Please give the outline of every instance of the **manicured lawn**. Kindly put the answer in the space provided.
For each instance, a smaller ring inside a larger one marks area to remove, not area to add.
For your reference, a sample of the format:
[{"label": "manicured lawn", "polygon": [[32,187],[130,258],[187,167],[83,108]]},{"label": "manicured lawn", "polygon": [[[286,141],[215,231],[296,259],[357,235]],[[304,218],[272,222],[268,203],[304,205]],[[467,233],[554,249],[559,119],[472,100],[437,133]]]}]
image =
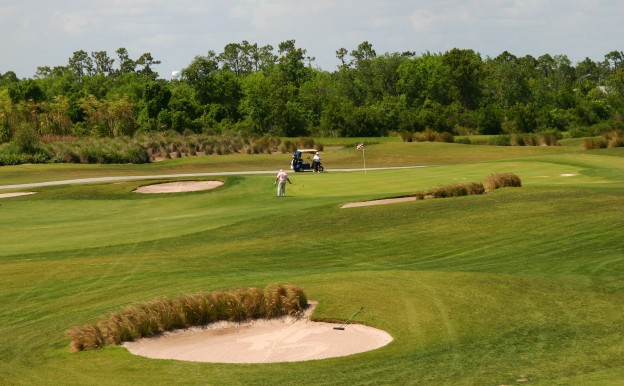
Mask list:
[{"label": "manicured lawn", "polygon": [[[138,195],[132,189],[158,180],[128,181],[32,188],[36,195],[0,199],[0,385],[111,384],[374,384],[483,385],[515,384],[526,377],[529,384],[618,384],[624,375],[624,150],[585,151],[574,148],[511,148],[389,141],[365,146],[367,167],[424,165],[428,168],[294,174],[285,198],[274,198],[274,174],[221,176],[226,185],[212,191],[159,195]],[[310,299],[319,301],[315,318],[343,320],[362,306],[366,309],[356,320],[389,331],[395,341],[379,350],[347,357],[307,362],[254,365],[230,365],[144,359],[117,347],[71,354],[66,329],[97,320],[100,316],[131,303],[190,292],[264,285],[275,282],[302,285]],[[276,170],[288,164],[288,154],[187,158],[146,165],[32,165],[0,168],[0,180],[6,184],[113,175],[149,175],[246,170]],[[343,203],[403,195],[452,182],[480,182],[495,172],[511,172],[521,177],[524,187],[502,189],[486,195],[341,209]],[[362,167],[361,154],[351,146],[324,151],[326,168]]]}]

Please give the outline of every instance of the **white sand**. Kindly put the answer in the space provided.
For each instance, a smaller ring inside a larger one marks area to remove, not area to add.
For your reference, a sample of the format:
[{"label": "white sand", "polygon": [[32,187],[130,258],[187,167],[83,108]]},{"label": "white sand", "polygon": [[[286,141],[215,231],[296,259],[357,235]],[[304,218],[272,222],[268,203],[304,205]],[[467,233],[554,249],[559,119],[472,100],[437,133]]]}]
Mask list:
[{"label": "white sand", "polygon": [[35,194],[37,192],[15,192],[13,193],[6,193],[0,194],[0,198],[4,198],[15,197],[19,196]]},{"label": "white sand", "polygon": [[388,199],[384,199],[368,201],[358,202],[345,204],[340,208],[348,208],[365,206],[378,205],[383,205],[400,202],[404,202],[415,201],[417,197],[412,196],[408,197],[404,197]]},{"label": "white sand", "polygon": [[186,192],[206,190],[215,188],[224,184],[222,181],[177,181],[179,182],[174,182],[142,186],[133,191],[139,193],[153,194],[160,193],[167,193]]},{"label": "white sand", "polygon": [[291,362],[340,357],[373,350],[384,346],[392,341],[392,337],[384,331],[363,325],[347,324],[344,330],[333,329],[341,324],[313,322],[306,318],[297,319],[286,317],[281,319],[261,320],[245,323],[218,322],[205,328],[195,328],[167,333],[160,336],[141,339],[135,342],[127,342],[123,344],[132,354],[155,359],[173,359],[200,362],[227,363],[254,363]]}]

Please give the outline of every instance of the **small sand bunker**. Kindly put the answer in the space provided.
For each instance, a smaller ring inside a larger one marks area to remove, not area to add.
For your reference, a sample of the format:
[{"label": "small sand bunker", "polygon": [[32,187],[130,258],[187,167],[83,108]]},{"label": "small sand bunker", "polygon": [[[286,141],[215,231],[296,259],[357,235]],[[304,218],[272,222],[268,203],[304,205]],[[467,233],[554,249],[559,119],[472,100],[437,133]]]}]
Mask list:
[{"label": "small sand bunker", "polygon": [[297,319],[290,317],[276,319],[260,320],[244,323],[221,322],[212,324],[204,328],[195,328],[176,331],[157,336],[123,344],[132,354],[155,359],[173,359],[198,362],[227,363],[264,363],[305,361],[345,356],[373,350],[384,346],[392,341],[392,337],[384,331],[363,325],[347,324],[343,330],[333,329],[341,324],[313,322],[306,318]]},{"label": "small sand bunker", "polygon": [[408,197],[404,197],[387,199],[374,200],[370,201],[358,202],[345,204],[340,208],[348,208],[365,206],[380,205],[384,205],[394,203],[402,202],[415,201],[417,197],[412,196]]},{"label": "small sand bunker", "polygon": [[165,193],[187,192],[207,190],[223,185],[223,181],[176,181],[178,182],[173,182],[149,185],[139,187],[133,192],[140,193],[150,194]]},{"label": "small sand bunker", "polygon": [[0,194],[0,199],[3,198],[15,197],[19,196],[30,195],[37,193],[35,192],[15,192],[11,193],[6,193]]}]

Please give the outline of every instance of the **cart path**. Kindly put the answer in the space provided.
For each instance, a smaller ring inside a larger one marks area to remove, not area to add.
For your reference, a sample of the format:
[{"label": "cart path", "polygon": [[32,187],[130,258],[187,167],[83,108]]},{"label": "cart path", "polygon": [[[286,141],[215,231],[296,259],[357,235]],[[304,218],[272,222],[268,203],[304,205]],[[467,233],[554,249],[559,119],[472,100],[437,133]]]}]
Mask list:
[{"label": "cart path", "polygon": [[[75,179],[62,180],[42,182],[20,184],[6,185],[0,185],[0,190],[5,189],[16,189],[63,185],[124,181],[134,180],[157,179],[196,177],[225,176],[228,175],[247,175],[276,174],[274,169],[269,171],[245,171],[223,172],[212,172],[198,173],[176,174],[144,175],[130,176],[120,176],[98,177]],[[325,172],[357,172],[366,171],[387,170],[406,169],[425,168],[435,166],[431,165],[429,166],[412,166],[390,167],[369,168],[335,169],[325,169]]]}]

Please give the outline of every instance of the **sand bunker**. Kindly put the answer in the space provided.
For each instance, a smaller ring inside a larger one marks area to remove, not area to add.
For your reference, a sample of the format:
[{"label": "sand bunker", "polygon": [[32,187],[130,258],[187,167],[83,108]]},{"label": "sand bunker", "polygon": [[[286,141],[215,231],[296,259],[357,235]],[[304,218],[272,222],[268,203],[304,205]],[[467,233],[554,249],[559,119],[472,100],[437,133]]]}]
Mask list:
[{"label": "sand bunker", "polygon": [[37,192],[14,192],[12,193],[6,193],[0,194],[0,198],[4,198],[15,197],[19,196],[35,194]]},{"label": "sand bunker", "polygon": [[297,319],[289,317],[269,320],[258,320],[246,323],[221,322],[212,324],[205,328],[195,328],[176,331],[157,336],[123,344],[132,354],[155,359],[173,359],[200,362],[225,363],[258,363],[291,362],[340,357],[373,350],[384,346],[392,341],[392,337],[384,331],[358,324],[347,324],[344,330],[333,329],[341,324],[313,322],[306,318]]},{"label": "sand bunker", "polygon": [[133,192],[140,193],[152,194],[163,193],[190,192],[195,191],[208,190],[223,185],[223,181],[176,181],[178,182],[173,182],[149,185],[139,187]]},{"label": "sand bunker", "polygon": [[340,208],[348,208],[365,206],[378,205],[384,205],[394,203],[403,202],[414,201],[418,198],[411,196],[409,197],[404,197],[388,199],[384,199],[351,203],[345,204]]}]

